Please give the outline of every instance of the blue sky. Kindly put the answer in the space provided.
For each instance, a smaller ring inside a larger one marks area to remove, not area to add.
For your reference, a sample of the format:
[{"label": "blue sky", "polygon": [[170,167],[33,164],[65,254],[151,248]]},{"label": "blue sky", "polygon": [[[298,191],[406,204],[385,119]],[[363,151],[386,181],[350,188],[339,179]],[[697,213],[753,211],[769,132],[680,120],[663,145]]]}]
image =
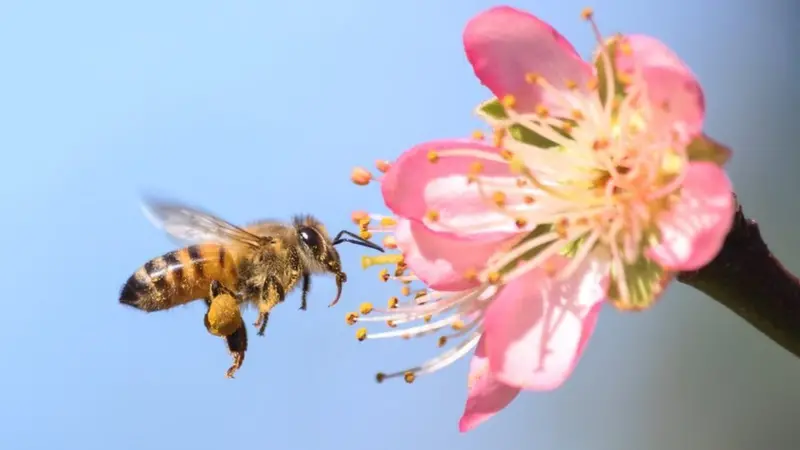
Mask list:
[{"label": "blue sky", "polygon": [[[119,306],[116,294],[128,275],[148,259],[171,249],[171,243],[139,213],[139,192],[154,192],[203,206],[236,223],[312,211],[334,228],[348,227],[352,209],[382,210],[378,190],[349,184],[349,168],[391,158],[418,141],[467,134],[478,124],[469,111],[488,94],[474,78],[461,49],[461,29],[471,16],[497,2],[472,0],[293,2],[243,1],[7,1],[0,4],[0,137],[4,174],[0,181],[6,256],[0,263],[4,283],[0,335],[0,442],[2,449],[217,449],[221,448],[426,450],[456,445],[464,449],[751,449],[755,443],[778,450],[797,429],[788,416],[800,403],[798,362],[714,303],[679,285],[653,310],[636,316],[607,310],[575,376],[558,392],[522,395],[510,408],[467,436],[456,433],[465,395],[466,360],[412,385],[373,382],[374,371],[404,368],[436,353],[434,342],[356,342],[343,316],[363,301],[383,302],[393,291],[359,269],[360,248],[341,249],[350,278],[343,301],[334,309],[325,307],[334,294],[332,279],[317,279],[307,312],[298,312],[299,294],[275,310],[266,338],[251,337],[250,351],[236,381],[222,377],[230,361],[222,341],[205,333],[201,304],[149,315]],[[603,32],[641,32],[658,36],[685,58],[706,88],[709,133],[735,148],[730,172],[747,212],[760,220],[765,236],[788,266],[800,270],[796,199],[798,155],[794,145],[798,68],[792,30],[800,16],[789,0],[672,2],[606,0],[593,2]],[[578,17],[584,1],[511,1],[553,23],[586,56],[594,45],[591,31]]]}]

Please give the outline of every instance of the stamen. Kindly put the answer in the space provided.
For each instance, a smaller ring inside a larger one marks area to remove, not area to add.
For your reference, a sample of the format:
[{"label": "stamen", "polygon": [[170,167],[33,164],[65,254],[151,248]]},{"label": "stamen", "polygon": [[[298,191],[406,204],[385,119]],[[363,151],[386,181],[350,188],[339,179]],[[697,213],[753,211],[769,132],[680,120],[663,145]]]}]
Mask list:
[{"label": "stamen", "polygon": [[383,265],[398,264],[403,262],[403,254],[382,254],[380,255],[375,255],[371,256],[367,255],[362,256],[361,261],[362,269],[367,269],[370,267],[377,265]]},{"label": "stamen", "polygon": [[351,175],[351,180],[357,185],[363,186],[368,184],[372,179],[372,175],[369,171],[361,167],[357,167],[352,170]]}]

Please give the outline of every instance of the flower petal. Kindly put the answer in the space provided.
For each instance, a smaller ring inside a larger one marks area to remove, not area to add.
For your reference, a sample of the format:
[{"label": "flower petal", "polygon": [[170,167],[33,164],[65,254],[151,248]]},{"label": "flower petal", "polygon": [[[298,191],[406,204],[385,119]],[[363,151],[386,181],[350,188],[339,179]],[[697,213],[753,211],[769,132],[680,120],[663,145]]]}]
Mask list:
[{"label": "flower petal", "polygon": [[480,282],[476,279],[470,279],[465,276],[470,269],[480,271],[486,264],[489,257],[504,245],[506,241],[467,239],[439,234],[430,230],[422,224],[405,219],[398,219],[395,231],[395,238],[399,249],[403,252],[404,260],[411,272],[432,289],[443,291],[459,291],[477,286]]},{"label": "flower petal", "polygon": [[503,384],[494,377],[489,369],[489,361],[485,354],[485,336],[480,339],[470,364],[470,371],[468,377],[468,394],[465,408],[459,423],[459,431],[464,432],[470,431],[506,407],[519,393],[520,389]]},{"label": "flower petal", "polygon": [[[506,284],[486,311],[484,327],[491,370],[499,381],[517,387],[534,390],[550,390],[559,387],[568,377],[577,363],[593,331],[601,308],[606,297],[609,281],[609,265],[604,260],[588,257],[568,279],[559,282],[548,276],[541,270],[534,270]],[[563,257],[557,257],[551,261],[558,270],[570,261]]]},{"label": "flower petal", "polygon": [[644,35],[629,35],[624,38],[624,51],[617,52],[616,65],[618,71],[632,75],[639,69],[645,82],[650,106],[653,116],[649,128],[658,135],[666,136],[673,131],[678,131],[689,140],[702,131],[705,109],[704,95],[701,87],[695,76],[682,60],[663,43],[652,37]]},{"label": "flower petal", "polygon": [[526,75],[533,74],[541,76],[557,89],[566,91],[570,82],[585,87],[593,72],[592,67],[579,56],[572,45],[552,27],[529,13],[511,7],[503,6],[489,9],[475,17],[467,24],[463,34],[463,40],[467,57],[480,81],[499,99],[511,94],[516,98],[515,109],[522,112],[529,112],[542,103],[555,114],[562,110],[568,110],[568,106],[560,107],[553,90],[545,93],[539,85],[526,82]]},{"label": "flower petal", "polygon": [[696,270],[710,262],[719,252],[732,225],[735,211],[735,202],[732,192],[732,185],[723,169],[710,162],[689,162],[679,201],[659,218],[659,227],[661,234],[661,242],[648,250],[647,256],[669,270],[678,271]]},{"label": "flower petal", "polygon": [[[502,211],[487,198],[488,194],[480,190],[478,183],[469,183],[468,176],[471,166],[478,161],[482,164],[481,183],[504,187],[516,186],[516,181],[507,163],[501,159],[499,148],[474,141],[462,140],[444,140],[420,144],[403,153],[391,166],[381,181],[383,198],[387,206],[398,216],[424,223],[428,228],[461,237],[479,235],[488,238],[499,239],[520,233],[520,229],[515,224],[514,218]],[[524,204],[520,189],[514,189],[521,194],[518,198],[507,198],[506,205]],[[435,221],[430,219],[428,213],[433,210],[439,215]],[[435,163],[430,160],[432,151],[436,156]]]}]

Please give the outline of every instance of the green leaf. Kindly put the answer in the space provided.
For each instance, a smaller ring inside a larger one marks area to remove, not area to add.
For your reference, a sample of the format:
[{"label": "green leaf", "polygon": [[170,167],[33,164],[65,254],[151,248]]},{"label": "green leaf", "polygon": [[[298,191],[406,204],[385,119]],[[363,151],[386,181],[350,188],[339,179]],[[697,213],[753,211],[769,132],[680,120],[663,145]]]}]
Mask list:
[{"label": "green leaf", "polygon": [[703,161],[712,162],[721,167],[731,158],[731,150],[723,145],[704,134],[695,138],[689,145],[687,149],[689,161]]},{"label": "green leaf", "polygon": [[[490,119],[501,120],[508,119],[508,116],[502,103],[498,99],[494,98],[480,104],[476,110],[477,115]],[[492,120],[488,121],[492,123]]]},{"label": "green leaf", "polygon": [[[608,40],[604,45],[611,62],[612,73],[610,75],[614,80],[613,86],[614,92],[614,98],[622,99],[625,95],[625,86],[620,82],[616,72],[616,56],[620,39],[616,37]],[[602,57],[602,52],[599,51],[595,57],[594,63],[598,76],[598,90],[599,98],[604,106],[607,93],[606,80],[607,75],[604,60]]]},{"label": "green leaf", "polygon": [[[624,280],[619,280],[619,274],[612,270],[612,280],[608,294],[611,301],[620,310],[641,310],[646,309],[653,305],[664,289],[666,278],[670,275],[659,265],[642,255],[632,264],[624,264]],[[628,291],[628,299],[623,299],[620,292],[619,283],[625,283]]]},{"label": "green leaf", "polygon": [[[520,257],[504,266],[500,271],[501,275],[505,275],[516,267],[521,262],[531,260],[543,250],[548,247],[549,244],[542,244],[523,253]],[[515,248],[525,244],[527,242],[545,234],[551,231],[553,225],[549,224],[539,224],[515,246]]]}]

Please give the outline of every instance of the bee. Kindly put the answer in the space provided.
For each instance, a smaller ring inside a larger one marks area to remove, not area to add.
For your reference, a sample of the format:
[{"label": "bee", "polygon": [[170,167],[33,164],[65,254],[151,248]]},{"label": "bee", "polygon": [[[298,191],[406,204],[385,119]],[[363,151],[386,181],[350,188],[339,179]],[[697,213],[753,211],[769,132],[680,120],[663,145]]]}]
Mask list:
[{"label": "bee", "polygon": [[224,337],[234,362],[225,374],[230,379],[241,366],[247,346],[247,334],[241,315],[241,306],[252,305],[258,309],[258,318],[253,325],[258,328],[258,335],[264,336],[271,310],[300,284],[302,291],[300,310],[306,310],[312,275],[331,274],[335,277],[337,292],[329,307],[339,302],[347,276],[342,270],[340,257],[335,247],[344,241],[384,252],[380,246],[345,230],[330,238],[324,225],[311,215],[295,215],[289,223],[272,220],[264,220],[240,227],[205,211],[179,203],[146,198],[142,209],[150,221],[184,246],[150,260],[132,274],[120,290],[119,303],[148,312],[166,310],[200,299],[204,299],[207,309],[203,323],[210,334]]}]

